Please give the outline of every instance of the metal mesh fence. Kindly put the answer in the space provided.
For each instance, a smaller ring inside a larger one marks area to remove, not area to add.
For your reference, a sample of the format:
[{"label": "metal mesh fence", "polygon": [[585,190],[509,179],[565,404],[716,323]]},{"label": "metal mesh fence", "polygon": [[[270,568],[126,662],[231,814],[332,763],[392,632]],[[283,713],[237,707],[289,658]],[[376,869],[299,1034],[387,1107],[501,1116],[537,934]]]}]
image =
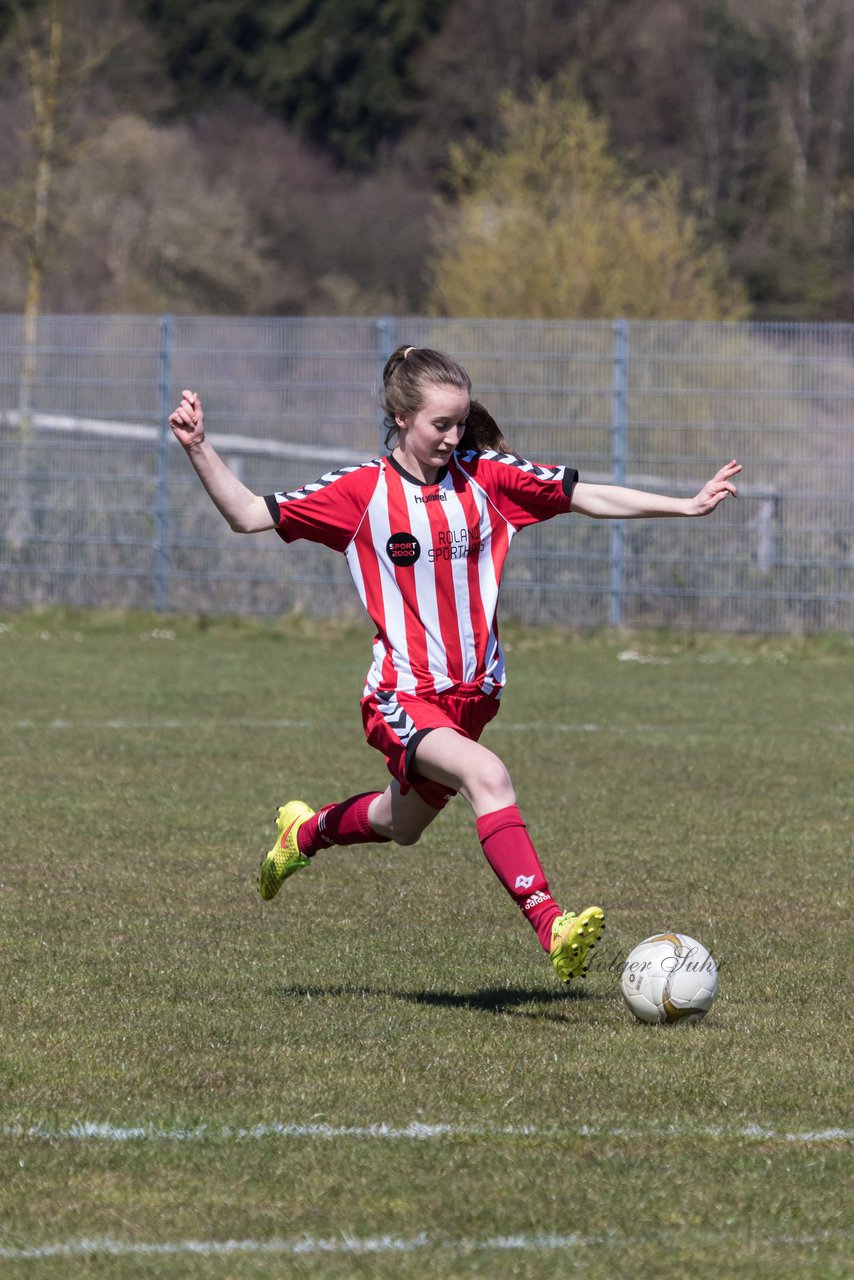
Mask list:
[{"label": "metal mesh fence", "polygon": [[291,489],[346,461],[375,456],[383,447],[376,393],[383,361],[400,341],[446,348],[469,369],[477,395],[490,407],[516,452],[538,461],[574,464],[584,478],[689,495],[730,456],[745,463],[739,496],[708,520],[554,521],[519,535],[508,563],[502,595],[503,614],[573,626],[666,626],[765,632],[852,630],[854,618],[854,326],[436,320],[427,318],[227,319],[86,316],[41,318],[34,347],[25,348],[23,321],[0,316],[0,603],[130,607],[261,614],[358,612],[359,606],[342,557],[305,543],[286,547],[274,534],[245,539],[231,533],[202,491],[165,421],[184,386],[203,395],[208,431],[227,460],[257,493]]}]

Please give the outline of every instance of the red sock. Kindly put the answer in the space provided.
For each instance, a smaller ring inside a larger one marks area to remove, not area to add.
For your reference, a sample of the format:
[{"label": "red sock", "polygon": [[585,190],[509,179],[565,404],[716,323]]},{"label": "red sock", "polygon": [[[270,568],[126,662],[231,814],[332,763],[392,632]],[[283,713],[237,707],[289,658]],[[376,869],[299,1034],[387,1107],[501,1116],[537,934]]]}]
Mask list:
[{"label": "red sock", "polygon": [[483,816],[476,821],[477,831],[485,855],[497,877],[534,928],[544,949],[550,950],[552,922],[562,911],[551,895],[546,877],[517,806],[512,805]]},{"label": "red sock", "polygon": [[325,806],[303,824],[299,830],[297,839],[300,852],[307,856],[313,856],[319,849],[334,846],[347,846],[362,843],[383,843],[388,841],[373,830],[368,819],[368,810],[372,801],[382,793],[370,792],[356,795],[336,804]]}]

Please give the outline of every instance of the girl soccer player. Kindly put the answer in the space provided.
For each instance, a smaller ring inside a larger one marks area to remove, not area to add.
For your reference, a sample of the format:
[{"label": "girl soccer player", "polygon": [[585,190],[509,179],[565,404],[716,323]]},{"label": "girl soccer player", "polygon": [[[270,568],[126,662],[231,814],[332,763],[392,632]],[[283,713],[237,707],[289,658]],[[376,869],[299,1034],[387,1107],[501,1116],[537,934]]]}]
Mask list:
[{"label": "girl soccer player", "polygon": [[169,422],[212,500],[235,532],[252,533],[275,529],[286,543],[307,538],[345,554],[359,596],[378,630],[361,706],[367,741],[384,755],[392,779],[384,791],[365,792],[314,810],[301,801],[292,800],[278,808],[276,843],[262,862],[259,886],[262,899],[274,898],[286,878],[309,864],[321,848],[390,841],[411,846],[458,791],[473,808],[478,836],[489,865],[535,931],[561,980],[583,975],[604,922],[600,907],[563,912],[554,897],[522,818],[511,778],[502,760],[478,739],[497,711],[506,676],[496,617],[501,572],[513,536],[527,526],[570,511],[596,518],[706,516],[736,490],[732,479],[742,468],[731,460],[692,499],[679,499],[616,486],[584,483],[572,467],[535,465],[509,451],[489,413],[471,397],[471,378],[455,360],[436,350],[401,346],[389,359],[382,374],[388,455],[336,470],[299,489],[263,497],[250,491],[229,469],[205,437],[202,405],[196,392],[185,391]]}]

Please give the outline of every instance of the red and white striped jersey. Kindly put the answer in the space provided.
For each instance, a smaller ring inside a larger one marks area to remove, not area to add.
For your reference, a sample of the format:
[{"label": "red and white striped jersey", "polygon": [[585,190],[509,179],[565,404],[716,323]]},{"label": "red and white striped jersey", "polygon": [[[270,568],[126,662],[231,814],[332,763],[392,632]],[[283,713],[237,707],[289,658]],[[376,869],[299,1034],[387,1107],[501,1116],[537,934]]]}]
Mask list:
[{"label": "red and white striped jersey", "polygon": [[572,468],[539,466],[507,452],[457,452],[432,485],[423,485],[389,457],[338,469],[295,491],[271,495],[266,499],[280,536],[287,542],[305,538],[344,553],[360,598],[377,629],[365,691],[440,692],[463,683],[500,695],[506,677],[496,615],[501,574],[512,537],[522,528],[568,511],[578,473]]}]

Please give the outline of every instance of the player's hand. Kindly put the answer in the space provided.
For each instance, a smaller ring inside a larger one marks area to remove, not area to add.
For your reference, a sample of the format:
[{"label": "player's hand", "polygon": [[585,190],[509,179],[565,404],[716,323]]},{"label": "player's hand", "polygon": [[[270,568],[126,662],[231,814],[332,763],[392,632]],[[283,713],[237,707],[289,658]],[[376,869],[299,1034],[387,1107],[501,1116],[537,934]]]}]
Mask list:
[{"label": "player's hand", "polygon": [[189,390],[183,390],[181,404],[169,415],[169,422],[175,436],[185,449],[189,449],[201,443],[205,437],[203,412],[201,402],[197,393]]},{"label": "player's hand", "polygon": [[728,497],[737,495],[737,489],[731,478],[742,471],[742,465],[734,459],[723,466],[710,481],[705,484],[701,490],[691,502],[692,509],[691,514],[700,516],[707,515],[716,509],[718,505]]}]

